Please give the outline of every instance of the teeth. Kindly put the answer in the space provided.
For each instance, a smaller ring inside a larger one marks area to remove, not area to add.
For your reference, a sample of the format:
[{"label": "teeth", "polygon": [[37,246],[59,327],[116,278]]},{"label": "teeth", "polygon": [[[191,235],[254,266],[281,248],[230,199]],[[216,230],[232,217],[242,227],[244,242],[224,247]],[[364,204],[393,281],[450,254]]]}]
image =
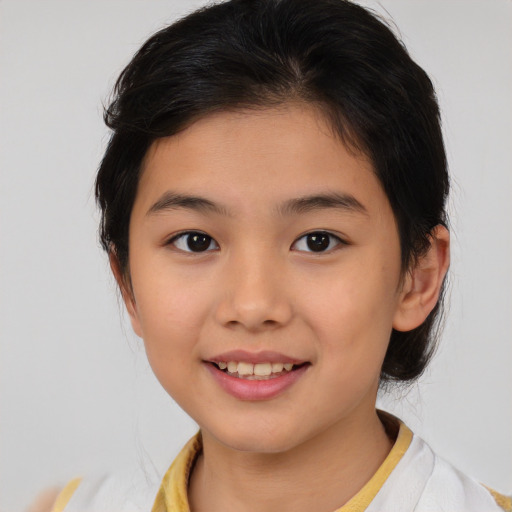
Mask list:
[{"label": "teeth", "polygon": [[239,375],[253,375],[254,373],[254,365],[250,363],[240,362],[239,361],[237,370]]},{"label": "teeth", "polygon": [[227,369],[229,373],[236,373],[238,370],[238,363],[236,362],[231,361],[227,363]]},{"label": "teeth", "polygon": [[293,363],[272,363],[268,362],[255,364],[244,362],[229,361],[227,362],[216,362],[217,366],[222,370],[227,370],[228,372],[233,374],[238,373],[239,376],[248,376],[267,377],[285,371],[291,371],[293,367]]},{"label": "teeth", "polygon": [[269,363],[259,363],[254,365],[254,375],[261,376],[267,376],[271,375],[272,371],[272,365]]}]

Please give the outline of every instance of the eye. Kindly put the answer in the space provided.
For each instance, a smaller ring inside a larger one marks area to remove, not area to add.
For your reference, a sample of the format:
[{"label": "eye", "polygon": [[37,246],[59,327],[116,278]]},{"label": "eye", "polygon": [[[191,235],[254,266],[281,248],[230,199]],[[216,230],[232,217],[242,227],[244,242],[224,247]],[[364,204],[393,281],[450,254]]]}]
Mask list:
[{"label": "eye", "polygon": [[346,244],[340,238],[326,231],[315,231],[305,235],[296,240],[292,246],[292,249],[300,251],[321,253],[329,251],[335,248],[341,244]]},{"label": "eye", "polygon": [[169,240],[169,244],[184,252],[192,252],[197,253],[210,251],[218,249],[219,247],[215,240],[205,233],[194,231],[190,231],[188,232],[183,232]]}]

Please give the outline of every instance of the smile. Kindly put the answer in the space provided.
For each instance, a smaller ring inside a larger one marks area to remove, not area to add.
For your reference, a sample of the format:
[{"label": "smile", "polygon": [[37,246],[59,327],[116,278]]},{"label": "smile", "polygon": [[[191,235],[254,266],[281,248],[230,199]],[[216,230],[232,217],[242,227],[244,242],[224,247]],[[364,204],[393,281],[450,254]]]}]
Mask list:
[{"label": "smile", "polygon": [[258,401],[274,399],[291,387],[299,380],[301,380],[311,366],[310,362],[299,361],[271,352],[250,355],[243,351],[237,351],[202,362],[220,387],[230,395],[240,400],[249,401]]},{"label": "smile", "polygon": [[239,361],[241,362],[231,361],[218,361],[220,362],[213,363],[221,370],[232,377],[250,380],[265,380],[279,377],[284,373],[292,371],[295,365],[292,363],[278,363],[265,362],[253,364],[254,363]]}]

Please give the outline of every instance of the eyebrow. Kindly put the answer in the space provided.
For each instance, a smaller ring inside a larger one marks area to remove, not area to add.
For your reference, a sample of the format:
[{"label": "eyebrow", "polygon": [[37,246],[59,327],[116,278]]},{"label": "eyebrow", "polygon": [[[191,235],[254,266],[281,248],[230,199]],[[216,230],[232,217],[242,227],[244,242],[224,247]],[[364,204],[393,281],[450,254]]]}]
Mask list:
[{"label": "eyebrow", "polygon": [[332,209],[340,210],[352,213],[360,213],[368,215],[367,209],[351,194],[342,194],[333,192],[322,194],[318,194],[291,199],[287,201],[278,207],[278,213],[284,216],[296,214],[301,214],[317,210]]},{"label": "eyebrow", "polygon": [[[361,213],[367,215],[367,209],[353,195],[330,192],[299,197],[288,200],[277,207],[277,213],[282,216],[288,216],[306,213],[319,210],[332,209],[340,210],[352,213]],[[225,216],[232,216],[229,210],[225,207],[206,198],[200,196],[180,194],[169,191],[161,196],[148,210],[147,215],[151,215],[171,210],[180,209],[186,209],[199,212],[204,214],[209,213],[214,213]]]},{"label": "eyebrow", "polygon": [[156,214],[162,212],[178,209],[187,209],[200,212],[201,213],[214,213],[226,216],[231,216],[228,210],[222,206],[206,198],[198,196],[180,194],[169,191],[161,196],[159,200],[154,203],[148,211],[146,215]]}]

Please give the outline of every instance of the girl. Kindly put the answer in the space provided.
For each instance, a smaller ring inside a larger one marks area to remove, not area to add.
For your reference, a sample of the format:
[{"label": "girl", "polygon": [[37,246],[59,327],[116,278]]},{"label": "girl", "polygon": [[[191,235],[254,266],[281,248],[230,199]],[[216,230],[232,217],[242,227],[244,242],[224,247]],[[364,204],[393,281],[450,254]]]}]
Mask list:
[{"label": "girl", "polygon": [[394,382],[412,382],[424,371],[433,350],[449,256],[449,237],[445,207],[449,185],[437,103],[431,81],[384,24],[361,7],[343,0],[234,0],[199,10],[148,39],[120,77],[105,120],[113,132],[96,180],[96,196],[102,211],[101,237],[135,332],[144,340],[148,359],[161,385],[200,426],[200,432],[187,444],[165,475],[114,476],[100,482],[72,480],[59,496],[53,510],[256,511],[494,511],[511,509],[510,500],[488,489],[443,461],[398,419],[375,409],[378,386]]}]

